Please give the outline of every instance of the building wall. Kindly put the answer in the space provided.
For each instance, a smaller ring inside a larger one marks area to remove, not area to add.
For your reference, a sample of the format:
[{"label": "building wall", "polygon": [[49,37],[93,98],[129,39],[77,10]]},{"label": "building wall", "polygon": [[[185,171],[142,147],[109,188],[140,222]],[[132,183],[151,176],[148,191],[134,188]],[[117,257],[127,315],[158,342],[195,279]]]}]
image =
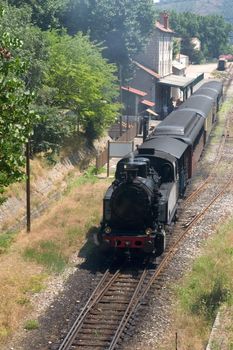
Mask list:
[{"label": "building wall", "polygon": [[157,72],[163,77],[172,73],[172,51],[173,49],[172,34],[166,33],[159,30],[155,28],[147,45],[145,51],[137,56],[136,61]]},{"label": "building wall", "polygon": [[138,69],[137,67],[136,71],[135,76],[131,82],[130,81],[130,86],[143,91],[147,93],[147,94],[145,97],[145,99],[155,102],[155,83],[154,85],[155,78],[154,78],[150,75],[141,69]]},{"label": "building wall", "polygon": [[158,38],[159,52],[159,56],[155,58],[157,62],[156,62],[158,66],[155,68],[161,76],[162,77],[172,74],[172,52],[173,48],[172,39],[172,35],[167,33],[164,33],[160,31],[156,31],[159,32]]}]

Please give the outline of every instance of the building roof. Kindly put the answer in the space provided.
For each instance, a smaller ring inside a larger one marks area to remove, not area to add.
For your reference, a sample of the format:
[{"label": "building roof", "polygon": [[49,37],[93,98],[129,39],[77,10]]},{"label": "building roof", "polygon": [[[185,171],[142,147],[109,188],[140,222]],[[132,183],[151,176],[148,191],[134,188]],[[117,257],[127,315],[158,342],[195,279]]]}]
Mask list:
[{"label": "building roof", "polygon": [[148,108],[147,107],[146,112],[148,112],[150,114],[154,116],[158,116],[158,114],[152,110]]},{"label": "building roof", "polygon": [[136,67],[138,67],[154,77],[158,79],[160,78],[160,75],[155,71],[141,64],[136,61],[134,61],[132,62],[138,66]]},{"label": "building roof", "polygon": [[129,92],[137,95],[143,97],[147,95],[147,93],[143,91],[133,88],[129,86],[127,87],[121,86],[121,89],[125,91],[128,91]]},{"label": "building roof", "polygon": [[195,78],[193,77],[187,77],[175,75],[171,74],[171,75],[165,77],[159,80],[159,84],[166,85],[174,87],[178,87],[182,89],[186,88],[187,86],[192,84],[194,82]]},{"label": "building roof", "polygon": [[139,102],[143,104],[144,104],[150,107],[154,107],[155,105],[155,103],[151,101],[144,99]]},{"label": "building roof", "polygon": [[188,145],[181,141],[174,138],[173,138],[166,136],[160,137],[162,136],[158,136],[147,140],[139,147],[139,154],[144,152],[140,151],[142,149],[144,149],[145,154],[147,149],[153,149],[156,151],[161,151],[170,154],[178,159],[180,159],[184,153],[188,146]]},{"label": "building roof", "polygon": [[172,67],[176,68],[178,70],[182,70],[186,68],[185,64],[181,63],[178,61],[174,60],[173,62],[172,60]]},{"label": "building roof", "polygon": [[174,34],[174,31],[173,30],[169,28],[165,28],[160,22],[156,21],[155,27],[159,30],[163,32],[170,33],[170,34]]}]

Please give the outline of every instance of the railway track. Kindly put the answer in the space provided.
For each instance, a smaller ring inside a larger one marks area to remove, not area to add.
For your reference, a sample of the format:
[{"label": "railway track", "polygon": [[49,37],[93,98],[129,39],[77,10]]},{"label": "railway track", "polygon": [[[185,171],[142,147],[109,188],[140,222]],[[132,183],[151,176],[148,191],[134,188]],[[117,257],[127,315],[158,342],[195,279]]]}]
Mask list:
[{"label": "railway track", "polygon": [[136,301],[141,299],[144,292],[155,270],[150,268],[148,262],[143,270],[128,270],[123,268],[114,272],[107,270],[102,278],[66,337],[58,350],[73,349],[114,349],[128,320],[128,316],[132,313],[136,305]]},{"label": "railway track", "polygon": [[[69,332],[60,345],[59,350],[77,349],[92,350],[102,350],[106,349],[111,350],[118,348],[126,335],[130,332],[130,328],[141,306],[149,296],[149,291],[155,288],[160,288],[167,266],[174,256],[182,243],[196,223],[204,217],[206,213],[225,193],[232,184],[233,176],[231,163],[221,180],[216,175],[216,171],[223,157],[224,148],[229,134],[229,126],[233,116],[232,112],[226,119],[224,127],[225,131],[218,148],[213,167],[207,178],[185,201],[182,209],[183,211],[179,221],[175,226],[172,233],[169,237],[167,247],[164,254],[157,261],[157,266],[145,262],[143,267],[137,268],[124,267],[115,271],[107,270],[78,317]],[[191,208],[196,201],[196,211]]]},{"label": "railway track", "polygon": [[118,270],[114,273],[107,270],[93,293],[59,348],[59,350],[77,349],[94,350],[101,350],[105,349],[112,350],[118,347],[124,337],[140,306],[145,300],[151,287],[155,285],[156,281],[160,284],[167,265],[172,259],[180,245],[191,229],[205,214],[208,210],[226,191],[228,186],[232,184],[233,174],[223,183],[211,199],[198,214],[195,215],[189,222],[185,224],[181,221],[175,228],[170,238],[165,252],[162,257],[158,259],[158,267],[152,269],[149,264],[142,270]]}]

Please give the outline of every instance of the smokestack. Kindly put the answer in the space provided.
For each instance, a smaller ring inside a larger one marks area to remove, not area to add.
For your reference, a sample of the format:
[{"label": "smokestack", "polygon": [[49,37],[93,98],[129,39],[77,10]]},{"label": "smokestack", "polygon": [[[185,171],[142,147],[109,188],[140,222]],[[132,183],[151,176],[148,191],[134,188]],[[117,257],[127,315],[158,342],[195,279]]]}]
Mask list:
[{"label": "smokestack", "polygon": [[169,27],[169,17],[168,13],[164,12],[160,14],[161,22],[161,23],[164,27],[166,29],[170,28]]}]

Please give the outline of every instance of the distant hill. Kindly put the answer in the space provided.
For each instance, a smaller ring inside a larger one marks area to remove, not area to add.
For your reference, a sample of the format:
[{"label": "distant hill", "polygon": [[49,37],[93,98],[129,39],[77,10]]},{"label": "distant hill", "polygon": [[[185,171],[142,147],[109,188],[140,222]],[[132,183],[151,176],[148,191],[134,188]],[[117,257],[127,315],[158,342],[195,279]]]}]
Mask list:
[{"label": "distant hill", "polygon": [[225,20],[233,24],[233,4],[232,0],[207,0],[203,1],[197,0],[187,0],[183,1],[175,0],[160,0],[160,2],[155,4],[156,8],[162,10],[174,10],[178,12],[192,12],[196,14],[205,15],[218,14],[224,16]]}]

